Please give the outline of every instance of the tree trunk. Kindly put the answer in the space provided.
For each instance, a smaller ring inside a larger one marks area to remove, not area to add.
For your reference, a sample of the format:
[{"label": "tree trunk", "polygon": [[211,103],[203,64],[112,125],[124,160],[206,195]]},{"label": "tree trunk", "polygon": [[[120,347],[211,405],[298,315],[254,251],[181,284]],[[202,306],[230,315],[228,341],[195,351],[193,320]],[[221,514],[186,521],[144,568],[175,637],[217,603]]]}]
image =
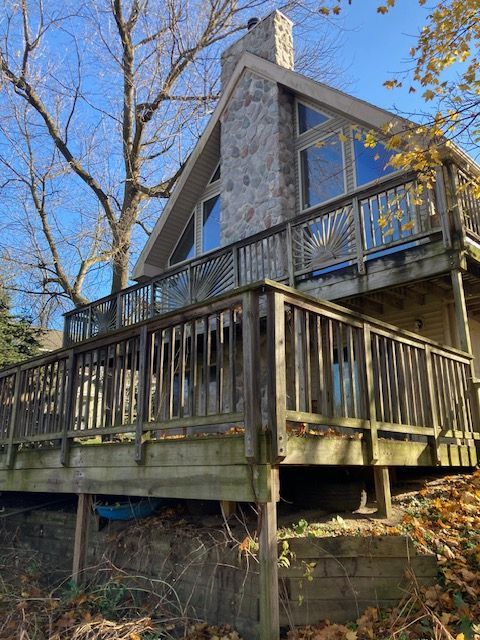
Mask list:
[{"label": "tree trunk", "polygon": [[128,243],[125,247],[118,251],[113,261],[112,270],[112,280],[111,293],[117,293],[128,286],[129,276],[129,268],[130,244]]}]

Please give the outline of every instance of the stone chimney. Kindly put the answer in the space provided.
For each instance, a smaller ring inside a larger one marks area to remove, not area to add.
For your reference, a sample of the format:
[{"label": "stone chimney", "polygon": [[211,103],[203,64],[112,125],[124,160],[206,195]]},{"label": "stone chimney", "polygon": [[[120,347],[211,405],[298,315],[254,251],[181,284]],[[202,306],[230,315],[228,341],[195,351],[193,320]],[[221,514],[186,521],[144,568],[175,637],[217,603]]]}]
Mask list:
[{"label": "stone chimney", "polygon": [[246,34],[224,51],[221,57],[221,83],[224,89],[238,60],[244,52],[248,52],[292,70],[294,66],[294,52],[293,48],[292,23],[285,15],[276,10],[263,19],[257,22],[253,19],[249,20],[248,30]]},{"label": "stone chimney", "polygon": [[[221,244],[225,245],[269,228],[292,217],[295,210],[295,162],[293,116],[293,97],[276,82],[258,75],[248,69],[240,78],[221,117],[221,168],[222,182],[221,205]],[[245,36],[228,48],[222,56],[222,83],[224,87],[242,53],[247,51],[289,69],[293,68],[292,24],[281,12],[276,11],[252,27]]]}]

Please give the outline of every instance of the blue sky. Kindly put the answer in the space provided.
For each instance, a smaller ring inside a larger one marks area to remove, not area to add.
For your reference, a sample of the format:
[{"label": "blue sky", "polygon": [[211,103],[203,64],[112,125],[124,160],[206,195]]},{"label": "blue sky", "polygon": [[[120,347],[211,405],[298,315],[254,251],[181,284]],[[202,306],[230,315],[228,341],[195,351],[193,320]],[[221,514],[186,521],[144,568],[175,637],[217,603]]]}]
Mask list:
[{"label": "blue sky", "polygon": [[410,94],[404,89],[387,90],[382,83],[393,76],[392,74],[405,72],[411,64],[408,60],[408,52],[416,41],[416,37],[426,20],[428,5],[420,7],[417,0],[397,0],[397,5],[385,15],[377,14],[377,7],[382,4],[381,0],[353,0],[352,5],[344,4],[343,15],[345,30],[343,34],[343,57],[348,68],[347,74],[351,82],[347,89],[349,93],[387,109],[395,108],[410,113],[425,111],[428,107],[422,99],[420,93]]}]

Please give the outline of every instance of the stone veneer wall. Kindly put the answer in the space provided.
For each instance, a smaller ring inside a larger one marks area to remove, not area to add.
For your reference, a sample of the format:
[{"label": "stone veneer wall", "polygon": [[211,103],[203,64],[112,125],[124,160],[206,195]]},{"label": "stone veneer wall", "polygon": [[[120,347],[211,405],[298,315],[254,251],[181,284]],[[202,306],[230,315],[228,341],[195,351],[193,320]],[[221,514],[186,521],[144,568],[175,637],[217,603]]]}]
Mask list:
[{"label": "stone veneer wall", "polygon": [[[247,70],[239,80],[221,120],[221,156],[222,188],[221,241],[223,245],[239,240],[284,221],[293,216],[295,209],[295,164],[293,110],[293,97],[287,93],[276,83],[261,77]],[[292,22],[276,10],[255,26],[242,38],[226,50],[222,56],[222,85],[225,85],[242,53],[247,51],[289,69],[293,68]]]},{"label": "stone veneer wall", "polygon": [[276,84],[247,70],[240,80],[224,113],[221,121],[222,203],[221,226],[221,241],[223,245],[242,239],[286,220],[295,214],[295,162],[293,116],[293,99]]}]

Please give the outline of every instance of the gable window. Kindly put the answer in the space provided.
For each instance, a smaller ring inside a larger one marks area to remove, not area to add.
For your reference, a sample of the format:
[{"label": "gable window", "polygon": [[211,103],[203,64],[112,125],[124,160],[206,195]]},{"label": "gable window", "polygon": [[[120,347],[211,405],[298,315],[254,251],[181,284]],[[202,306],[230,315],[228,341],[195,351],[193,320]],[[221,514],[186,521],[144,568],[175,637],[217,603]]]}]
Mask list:
[{"label": "gable window", "polygon": [[203,202],[203,219],[202,242],[202,252],[204,253],[215,249],[220,246],[220,195],[218,195]]},{"label": "gable window", "polygon": [[374,148],[365,147],[363,140],[354,139],[354,145],[355,168],[356,174],[356,185],[361,186],[379,179],[395,171],[395,169],[387,164],[394,153],[389,150],[379,141]]},{"label": "gable window", "polygon": [[304,133],[315,127],[324,124],[329,118],[325,114],[301,102],[297,102],[298,130],[299,134]]},{"label": "gable window", "polygon": [[317,205],[341,195],[345,192],[343,148],[339,133],[336,133],[318,140],[300,151],[301,196],[303,209]]},{"label": "gable window", "polygon": [[192,215],[177,245],[172,254],[170,261],[171,264],[175,264],[187,260],[192,259],[195,255],[195,224],[194,215]]},{"label": "gable window", "polygon": [[170,264],[173,265],[196,257],[220,247],[221,239],[221,228],[220,224],[221,204],[220,191],[221,187],[220,176],[220,165],[218,165],[213,173],[201,198],[196,205],[188,223],[170,258]]}]

